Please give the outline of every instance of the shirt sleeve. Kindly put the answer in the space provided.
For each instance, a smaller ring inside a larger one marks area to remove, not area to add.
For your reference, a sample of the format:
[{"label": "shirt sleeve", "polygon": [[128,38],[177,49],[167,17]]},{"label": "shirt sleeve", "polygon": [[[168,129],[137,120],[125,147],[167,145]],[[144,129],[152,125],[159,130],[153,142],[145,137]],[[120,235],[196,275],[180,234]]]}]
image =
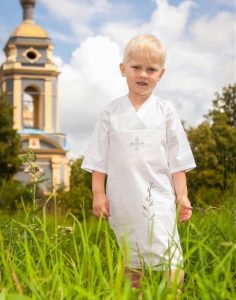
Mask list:
[{"label": "shirt sleeve", "polygon": [[180,119],[174,107],[169,103],[167,107],[166,120],[167,147],[168,153],[168,163],[171,174],[176,172],[183,171],[187,172],[196,167],[195,161],[184,129]]},{"label": "shirt sleeve", "polygon": [[84,157],[81,167],[83,169],[90,172],[95,171],[101,172],[107,174],[108,164],[109,137],[110,117],[108,105],[101,115],[95,126],[93,133],[90,140],[86,151]]}]

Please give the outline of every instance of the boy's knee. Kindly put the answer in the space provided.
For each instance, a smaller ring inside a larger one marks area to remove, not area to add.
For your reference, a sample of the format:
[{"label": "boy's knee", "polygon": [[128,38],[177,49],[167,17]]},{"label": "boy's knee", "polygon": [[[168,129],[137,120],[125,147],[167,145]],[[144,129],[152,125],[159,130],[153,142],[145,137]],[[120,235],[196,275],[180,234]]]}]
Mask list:
[{"label": "boy's knee", "polygon": [[140,288],[141,282],[143,278],[143,271],[139,269],[133,269],[126,267],[124,269],[125,276],[130,282],[132,287],[135,288]]},{"label": "boy's knee", "polygon": [[168,287],[172,287],[175,286],[180,290],[182,289],[184,280],[184,270],[182,269],[174,269],[166,271],[166,274]]}]

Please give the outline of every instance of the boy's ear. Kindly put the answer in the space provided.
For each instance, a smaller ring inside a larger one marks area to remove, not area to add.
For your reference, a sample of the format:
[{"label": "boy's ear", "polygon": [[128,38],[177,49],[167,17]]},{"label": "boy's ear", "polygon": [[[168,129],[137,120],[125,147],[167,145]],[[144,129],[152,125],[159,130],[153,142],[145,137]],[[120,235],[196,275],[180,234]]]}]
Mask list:
[{"label": "boy's ear", "polygon": [[165,72],[165,68],[163,68],[161,72],[158,80],[160,80],[164,74]]},{"label": "boy's ear", "polygon": [[120,63],[119,68],[120,66],[121,75],[125,77],[125,67],[124,63]]}]

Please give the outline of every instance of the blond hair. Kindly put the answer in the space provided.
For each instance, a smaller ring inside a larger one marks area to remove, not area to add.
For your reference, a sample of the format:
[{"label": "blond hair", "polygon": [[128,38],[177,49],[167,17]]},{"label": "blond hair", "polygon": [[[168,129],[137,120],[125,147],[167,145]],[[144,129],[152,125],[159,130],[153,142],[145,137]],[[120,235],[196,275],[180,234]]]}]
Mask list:
[{"label": "blond hair", "polygon": [[143,55],[148,58],[153,57],[157,57],[162,67],[164,66],[165,61],[166,53],[165,49],[161,43],[154,35],[148,34],[142,34],[140,35],[134,36],[128,43],[125,48],[123,62],[125,63],[129,60],[131,55],[135,52],[137,51],[142,55]]}]

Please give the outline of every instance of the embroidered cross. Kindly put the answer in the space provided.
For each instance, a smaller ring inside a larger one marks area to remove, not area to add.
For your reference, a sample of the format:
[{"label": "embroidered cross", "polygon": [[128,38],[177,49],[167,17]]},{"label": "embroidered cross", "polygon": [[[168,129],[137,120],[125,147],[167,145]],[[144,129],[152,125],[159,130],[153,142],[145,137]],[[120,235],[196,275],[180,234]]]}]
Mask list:
[{"label": "embroidered cross", "polygon": [[140,141],[139,137],[135,137],[134,142],[129,143],[136,148],[134,149],[137,151],[138,151],[140,146],[141,146],[145,144],[144,142]]}]

